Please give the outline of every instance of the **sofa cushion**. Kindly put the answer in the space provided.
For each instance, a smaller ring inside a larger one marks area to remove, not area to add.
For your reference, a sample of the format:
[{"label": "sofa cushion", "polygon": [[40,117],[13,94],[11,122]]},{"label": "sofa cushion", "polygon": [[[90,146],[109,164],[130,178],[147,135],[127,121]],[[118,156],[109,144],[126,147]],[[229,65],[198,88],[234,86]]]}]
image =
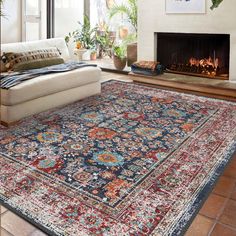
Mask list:
[{"label": "sofa cushion", "polygon": [[50,39],[38,40],[27,42],[19,42],[15,43],[1,44],[1,56],[3,52],[24,52],[36,50],[40,50],[41,49],[55,47],[59,49],[61,53],[62,58],[66,61],[70,60],[70,57],[67,45],[66,44],[64,38],[54,38]]},{"label": "sofa cushion", "polygon": [[58,64],[64,63],[64,59],[60,56],[61,54],[59,50],[59,49],[55,48],[51,48],[36,50],[25,52],[18,52],[20,53],[10,52],[4,53],[1,57],[1,61],[5,64],[5,68],[9,71],[20,71],[24,70],[35,69]]},{"label": "sofa cushion", "polygon": [[96,82],[100,80],[100,76],[101,70],[96,67],[86,67],[67,72],[51,74],[46,75],[37,77],[33,79],[25,81],[20,84],[13,87],[7,90],[5,89],[1,89],[1,100],[2,104],[8,106],[17,104],[34,99],[40,97],[66,90],[80,86]]}]

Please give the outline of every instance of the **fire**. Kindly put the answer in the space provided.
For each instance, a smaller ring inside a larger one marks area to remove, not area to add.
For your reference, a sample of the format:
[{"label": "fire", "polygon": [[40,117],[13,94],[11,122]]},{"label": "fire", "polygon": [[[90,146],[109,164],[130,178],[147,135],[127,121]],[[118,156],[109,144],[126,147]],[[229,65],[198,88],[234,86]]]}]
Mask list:
[{"label": "fire", "polygon": [[201,69],[201,73],[204,74],[215,76],[219,67],[219,58],[213,58],[209,56],[208,58],[199,59],[192,57],[189,60],[189,65],[192,67],[197,67]]},{"label": "fire", "polygon": [[219,65],[219,60],[218,58],[214,59],[210,58],[212,57],[201,59],[200,60],[192,57],[189,60],[189,64],[192,66],[201,66],[203,67],[212,66],[213,68],[217,68]]},{"label": "fire", "polygon": [[226,72],[224,67],[222,67],[222,62],[220,58],[215,56],[215,51],[213,55],[205,58],[198,58],[193,56],[188,59],[187,59],[186,63],[174,63],[170,65],[169,70],[178,72],[183,73],[198,74],[204,77],[227,77],[228,73]]}]

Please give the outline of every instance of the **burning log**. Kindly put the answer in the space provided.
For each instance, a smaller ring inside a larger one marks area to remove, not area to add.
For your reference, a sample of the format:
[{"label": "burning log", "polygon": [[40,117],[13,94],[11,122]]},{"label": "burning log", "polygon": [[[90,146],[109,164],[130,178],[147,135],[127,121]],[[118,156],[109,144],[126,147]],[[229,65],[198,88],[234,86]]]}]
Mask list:
[{"label": "burning log", "polygon": [[178,71],[181,72],[188,72],[201,74],[205,74],[211,76],[216,76],[219,70],[219,59],[217,58],[215,58],[215,54],[213,59],[210,55],[208,58],[198,59],[194,57],[191,57],[186,65],[181,63],[177,64],[172,64],[170,68],[172,70]]}]

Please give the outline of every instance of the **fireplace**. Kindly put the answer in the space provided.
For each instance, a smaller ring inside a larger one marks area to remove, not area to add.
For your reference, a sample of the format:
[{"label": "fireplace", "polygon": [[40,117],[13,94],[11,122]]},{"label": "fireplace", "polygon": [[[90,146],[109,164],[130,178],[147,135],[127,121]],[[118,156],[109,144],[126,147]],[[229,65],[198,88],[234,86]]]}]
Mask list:
[{"label": "fireplace", "polygon": [[157,56],[157,60],[165,67],[166,72],[176,73],[180,74],[191,75],[216,79],[229,79],[229,68],[230,34],[202,34],[172,33],[156,33]]}]

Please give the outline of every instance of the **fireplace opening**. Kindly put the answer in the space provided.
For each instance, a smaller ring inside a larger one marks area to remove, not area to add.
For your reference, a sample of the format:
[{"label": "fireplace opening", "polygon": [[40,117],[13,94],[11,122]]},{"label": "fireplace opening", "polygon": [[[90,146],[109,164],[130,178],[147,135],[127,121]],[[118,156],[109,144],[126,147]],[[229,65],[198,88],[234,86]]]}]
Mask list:
[{"label": "fireplace opening", "polygon": [[181,74],[192,75],[203,77],[219,79],[229,79],[229,68],[230,34],[203,34],[171,33],[156,33],[157,47],[157,60],[165,67],[165,71],[168,72]]}]

